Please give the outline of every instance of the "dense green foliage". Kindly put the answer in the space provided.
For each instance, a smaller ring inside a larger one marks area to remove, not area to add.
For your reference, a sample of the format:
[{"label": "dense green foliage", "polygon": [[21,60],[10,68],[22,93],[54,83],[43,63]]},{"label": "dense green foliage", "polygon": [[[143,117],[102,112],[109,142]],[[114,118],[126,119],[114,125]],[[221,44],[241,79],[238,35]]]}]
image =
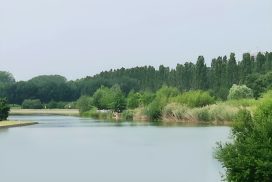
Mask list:
[{"label": "dense green foliage", "polygon": [[50,109],[70,109],[74,106],[70,103],[61,101],[57,102],[53,100],[52,99],[49,103],[45,104],[44,105],[45,108]]},{"label": "dense green foliage", "polygon": [[211,96],[208,92],[197,90],[199,91],[194,91],[186,92],[181,94],[176,97],[173,98],[172,101],[175,102],[186,105],[190,107],[200,107],[212,104],[216,103],[215,102],[215,98]]},{"label": "dense green foliage", "polygon": [[228,97],[228,99],[240,99],[253,98],[253,93],[252,89],[249,88],[245,85],[238,85],[234,84],[230,89]]},{"label": "dense green foliage", "polygon": [[[67,81],[64,77],[57,75],[47,75],[39,76],[27,81],[22,81],[16,82],[12,75],[6,72],[0,72],[0,97],[4,97],[8,98],[9,102],[13,104],[21,104],[26,99],[40,99],[42,103],[47,103],[53,100],[57,102],[62,101],[68,102],[77,100],[82,95],[92,96],[97,90],[103,86],[110,88],[115,85],[119,85],[124,95],[128,95],[133,90],[136,92],[155,92],[160,89],[163,85],[174,87],[182,91],[199,90],[210,91],[217,99],[226,100],[228,95],[229,90],[233,84],[244,84],[253,90],[254,97],[257,98],[264,92],[268,90],[272,87],[272,52],[253,54],[245,53],[241,61],[237,61],[234,54],[232,52],[229,57],[225,56],[213,59],[210,66],[205,63],[203,56],[199,56],[195,64],[191,62],[187,62],[184,64],[179,64],[173,69],[162,65],[157,69],[151,66],[138,67],[127,69],[123,68],[115,70],[105,71],[92,77],[88,77],[74,81]],[[141,98],[145,105],[150,102],[143,97]],[[129,103],[129,107],[135,107]]]},{"label": "dense green foliage", "polygon": [[159,100],[156,99],[145,108],[145,113],[149,118],[152,121],[156,121],[160,119],[162,115],[162,111],[163,107]]},{"label": "dense green foliage", "polygon": [[253,90],[254,96],[256,98],[260,97],[262,93],[263,93],[268,90],[272,88],[272,72],[269,72],[265,74],[258,74],[258,73],[250,75],[247,76],[245,82],[244,82],[247,86]]},{"label": "dense green foliage", "polygon": [[43,107],[43,106],[40,100],[38,99],[31,99],[33,100],[29,99],[27,99],[23,101],[22,106],[23,109],[42,109]]},{"label": "dense green foliage", "polygon": [[10,108],[7,102],[7,99],[0,98],[0,121],[6,120],[7,119],[9,114]]},{"label": "dense green foliage", "polygon": [[4,71],[0,71],[0,85],[7,84],[11,84],[15,83],[15,80],[12,74]]},{"label": "dense green foliage", "polygon": [[4,71],[0,71],[0,97],[7,97],[8,93],[7,88],[14,84],[15,84],[15,80],[12,74]]},{"label": "dense green foliage", "polygon": [[67,82],[65,78],[61,76],[55,75],[49,75],[47,76],[39,76],[32,79],[28,81],[22,81],[11,84],[5,87],[5,91],[6,95],[5,95],[8,99],[10,103],[17,104],[22,104],[22,102],[26,99],[37,99],[41,100],[42,103],[47,103],[51,101],[51,100],[58,101],[73,101],[79,98],[79,92],[75,82],[69,81],[71,82]]},{"label": "dense green foliage", "polygon": [[127,101],[127,107],[130,109],[134,109],[138,107],[139,107],[141,102],[140,103],[141,95],[140,93],[136,93],[133,91],[132,91],[128,94]]},{"label": "dense green foliage", "polygon": [[272,181],[272,160],[272,139],[272,102],[271,98],[267,100],[258,108],[253,117],[251,116],[250,112],[245,110],[241,111],[238,115],[234,126],[232,130],[233,138],[234,142],[223,144],[219,143],[217,148],[216,157],[222,164],[226,169],[226,181],[236,181],[240,182],[245,181],[257,181],[268,182]]},{"label": "dense green foliage", "polygon": [[85,96],[81,96],[77,101],[77,108],[79,108],[80,113],[83,113],[92,109],[93,105],[94,101],[93,103],[93,98],[91,97]]},{"label": "dense green foliage", "polygon": [[151,103],[146,107],[145,114],[152,120],[157,120],[161,119],[163,107],[169,102],[170,98],[172,98],[178,95],[179,93],[180,92],[176,89],[177,88],[164,86],[158,90],[155,95],[155,97]]},{"label": "dense green foliage", "polygon": [[126,107],[126,100],[124,95],[119,85],[115,85],[110,88],[106,87],[103,86],[96,91],[93,96],[93,105],[96,107],[101,110],[106,110],[110,109],[116,112],[122,112]]}]

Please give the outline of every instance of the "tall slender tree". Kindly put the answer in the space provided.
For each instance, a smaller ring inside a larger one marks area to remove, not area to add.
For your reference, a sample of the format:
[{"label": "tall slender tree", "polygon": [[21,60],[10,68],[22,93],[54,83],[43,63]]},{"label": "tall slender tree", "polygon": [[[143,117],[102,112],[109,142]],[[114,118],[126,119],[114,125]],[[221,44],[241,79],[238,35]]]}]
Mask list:
[{"label": "tall slender tree", "polygon": [[195,75],[195,88],[198,89],[206,90],[208,86],[207,73],[207,67],[205,63],[204,58],[203,56],[199,56],[196,64]]},{"label": "tall slender tree", "polygon": [[230,87],[234,84],[237,84],[239,80],[238,73],[238,68],[236,60],[235,55],[236,54],[232,53],[230,55],[229,61],[228,59],[227,70],[228,86],[229,87]]}]

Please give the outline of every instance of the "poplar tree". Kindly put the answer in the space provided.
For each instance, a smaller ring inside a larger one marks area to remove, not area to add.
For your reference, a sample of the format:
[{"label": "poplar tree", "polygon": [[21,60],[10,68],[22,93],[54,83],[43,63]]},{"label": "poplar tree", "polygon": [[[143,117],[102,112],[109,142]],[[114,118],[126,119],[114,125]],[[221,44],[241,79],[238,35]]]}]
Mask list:
[{"label": "poplar tree", "polygon": [[203,90],[207,89],[208,84],[206,83],[208,83],[207,76],[207,67],[204,61],[204,57],[203,56],[199,56],[196,64],[195,77],[195,88],[197,89],[201,89]]},{"label": "poplar tree", "polygon": [[238,68],[236,60],[235,55],[236,54],[232,53],[231,52],[230,57],[228,61],[227,68],[227,75],[228,83],[228,87],[230,87],[234,84],[237,84],[239,79],[238,76]]}]

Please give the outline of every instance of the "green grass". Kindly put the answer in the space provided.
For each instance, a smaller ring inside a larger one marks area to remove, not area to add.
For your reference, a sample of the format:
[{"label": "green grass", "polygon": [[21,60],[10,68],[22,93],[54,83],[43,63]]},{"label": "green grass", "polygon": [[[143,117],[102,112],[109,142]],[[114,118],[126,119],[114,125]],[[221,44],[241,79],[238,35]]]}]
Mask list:
[{"label": "green grass", "polygon": [[221,103],[236,107],[249,107],[254,106],[258,104],[259,100],[251,99],[241,99],[239,100],[230,100],[223,102],[221,102]]}]

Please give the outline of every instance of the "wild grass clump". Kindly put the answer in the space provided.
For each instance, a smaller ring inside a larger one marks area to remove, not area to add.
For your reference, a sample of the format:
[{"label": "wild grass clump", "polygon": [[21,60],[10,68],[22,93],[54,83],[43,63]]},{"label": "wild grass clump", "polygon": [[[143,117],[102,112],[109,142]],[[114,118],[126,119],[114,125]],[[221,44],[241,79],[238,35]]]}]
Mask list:
[{"label": "wild grass clump", "polygon": [[233,121],[235,118],[240,109],[241,108],[231,106],[226,104],[213,104],[215,105],[208,106],[209,112],[211,117],[213,121]]},{"label": "wild grass clump", "polygon": [[272,102],[272,90],[270,90],[262,94],[261,98],[259,99],[261,103],[264,102],[268,101],[266,100],[271,100]]},{"label": "wild grass clump", "polygon": [[122,112],[121,115],[121,119],[124,120],[130,121],[133,120],[133,114],[134,114],[132,110],[126,110]]},{"label": "wild grass clump", "polygon": [[180,104],[174,103],[170,103],[164,108],[162,113],[163,119],[163,120],[180,121],[184,120],[184,121],[189,119],[191,117],[188,117],[188,112],[189,108],[186,106]]},{"label": "wild grass clump", "polygon": [[167,121],[188,122],[193,122],[191,123],[204,122],[233,121],[235,117],[239,110],[239,108],[238,107],[234,107],[224,104],[215,104],[203,107],[194,108],[190,108],[184,105],[183,105],[176,103],[171,103],[164,107],[162,117],[163,121]]},{"label": "wild grass clump", "polygon": [[140,107],[135,109],[134,108],[133,115],[133,121],[149,121],[149,117],[145,114],[145,109],[144,107]]},{"label": "wild grass clump", "polygon": [[209,108],[207,107],[203,107],[201,108],[196,108],[191,111],[193,116],[194,116],[195,120],[202,122],[208,122],[213,120],[214,119],[209,111]]}]

